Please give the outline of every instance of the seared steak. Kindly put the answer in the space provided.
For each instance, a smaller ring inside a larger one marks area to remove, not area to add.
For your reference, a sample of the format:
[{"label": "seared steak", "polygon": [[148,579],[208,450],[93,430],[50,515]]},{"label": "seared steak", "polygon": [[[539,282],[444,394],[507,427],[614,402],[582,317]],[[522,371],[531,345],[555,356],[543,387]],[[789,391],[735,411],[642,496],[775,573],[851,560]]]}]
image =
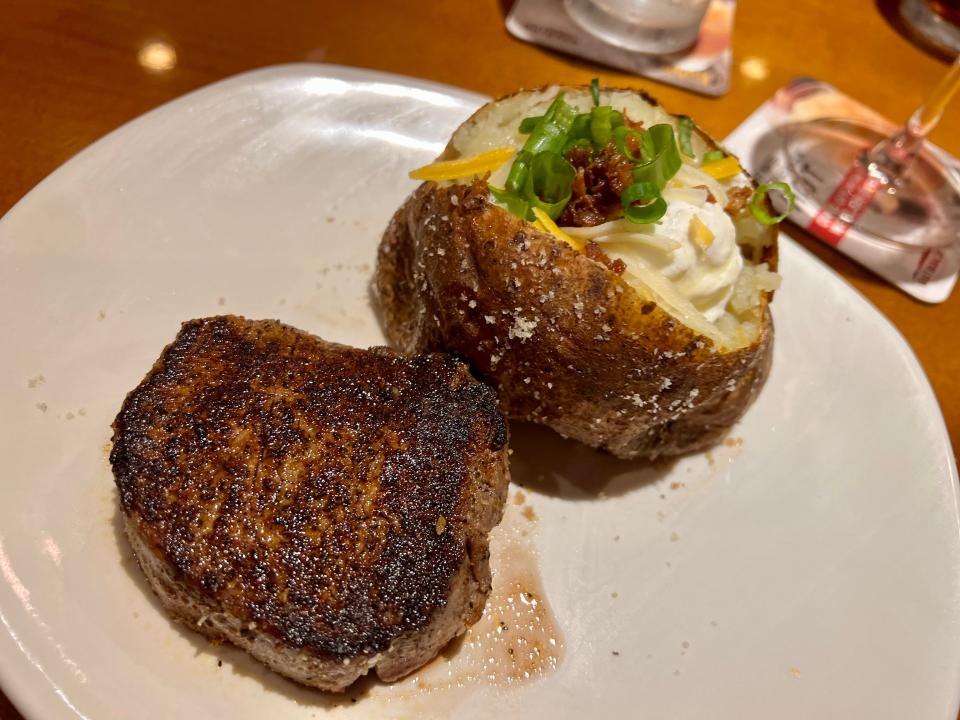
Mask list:
[{"label": "seared steak", "polygon": [[278,672],[307,685],[338,692],[374,667],[382,680],[395,680],[423,664],[480,616],[490,587],[487,534],[501,517],[509,476],[506,452],[507,430],[493,391],[474,380],[464,365],[446,355],[426,354],[407,359],[386,349],[361,350],[333,344],[279,323],[228,316],[188,321],[123,406],[115,421],[111,460],[129,538],[139,562],[164,606],[174,618],[210,636],[230,640]]}]

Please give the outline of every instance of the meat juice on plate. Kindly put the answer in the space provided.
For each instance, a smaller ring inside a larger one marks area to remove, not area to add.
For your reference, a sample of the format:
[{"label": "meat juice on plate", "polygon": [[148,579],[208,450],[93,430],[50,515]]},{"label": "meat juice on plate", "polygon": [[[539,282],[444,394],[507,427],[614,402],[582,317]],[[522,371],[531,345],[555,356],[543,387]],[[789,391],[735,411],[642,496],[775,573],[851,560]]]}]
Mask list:
[{"label": "meat juice on plate", "polygon": [[491,552],[492,588],[481,619],[433,661],[412,676],[392,686],[383,688],[388,693],[428,692],[457,688],[484,686],[508,687],[535,680],[555,670],[562,661],[564,646],[562,636],[544,593],[537,566],[536,550],[530,537],[536,515],[522,491],[513,491],[501,524],[491,532]]}]

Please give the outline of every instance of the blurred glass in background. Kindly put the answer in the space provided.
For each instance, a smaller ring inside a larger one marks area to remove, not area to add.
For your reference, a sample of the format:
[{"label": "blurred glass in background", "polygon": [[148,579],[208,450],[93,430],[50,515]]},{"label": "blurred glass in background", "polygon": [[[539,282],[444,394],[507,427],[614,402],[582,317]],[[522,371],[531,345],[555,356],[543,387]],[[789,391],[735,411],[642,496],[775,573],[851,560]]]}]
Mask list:
[{"label": "blurred glass in background", "polygon": [[912,30],[941,49],[956,53],[960,52],[960,0],[902,0],[900,7],[900,15]]},{"label": "blurred glass in background", "polygon": [[643,53],[671,53],[683,50],[693,45],[697,38],[699,29],[710,0],[564,0],[566,9],[571,18],[586,31],[613,45]]}]

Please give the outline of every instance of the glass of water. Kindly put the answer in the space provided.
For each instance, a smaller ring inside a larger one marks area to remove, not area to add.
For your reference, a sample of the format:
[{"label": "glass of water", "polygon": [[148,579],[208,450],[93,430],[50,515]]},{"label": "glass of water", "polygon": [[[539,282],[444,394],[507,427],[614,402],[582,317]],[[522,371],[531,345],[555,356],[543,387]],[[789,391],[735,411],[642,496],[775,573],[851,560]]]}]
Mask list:
[{"label": "glass of water", "polygon": [[643,53],[670,53],[680,51],[693,45],[697,38],[701,22],[711,0],[564,0],[565,8],[572,19],[586,31],[610,44]]}]

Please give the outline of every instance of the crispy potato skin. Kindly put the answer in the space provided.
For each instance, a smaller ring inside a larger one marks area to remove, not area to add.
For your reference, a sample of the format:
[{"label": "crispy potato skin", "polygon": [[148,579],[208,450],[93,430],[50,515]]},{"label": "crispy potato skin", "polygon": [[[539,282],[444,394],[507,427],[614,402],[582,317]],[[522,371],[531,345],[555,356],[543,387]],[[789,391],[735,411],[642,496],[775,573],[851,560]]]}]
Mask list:
[{"label": "crispy potato skin", "polygon": [[471,186],[424,183],[395,214],[379,247],[376,283],[389,341],[404,352],[446,350],[467,359],[479,374],[499,387],[501,403],[509,418],[539,422],[564,435],[626,459],[675,455],[704,448],[719,440],[748,407],[767,376],[772,356],[773,326],[768,309],[764,308],[764,328],[754,345],[732,352],[718,353],[711,342],[675,320],[602,265],[488,201],[486,184],[479,180]]}]

